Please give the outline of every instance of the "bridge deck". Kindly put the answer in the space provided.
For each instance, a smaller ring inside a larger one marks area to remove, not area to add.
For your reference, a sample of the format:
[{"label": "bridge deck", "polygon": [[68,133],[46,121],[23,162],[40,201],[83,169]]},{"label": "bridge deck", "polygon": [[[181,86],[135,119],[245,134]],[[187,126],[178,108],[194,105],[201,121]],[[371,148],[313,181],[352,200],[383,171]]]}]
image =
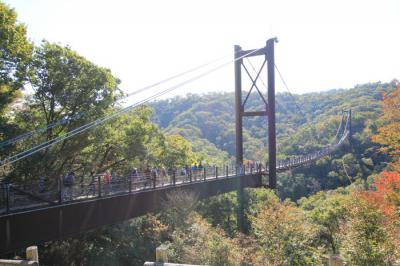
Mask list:
[{"label": "bridge deck", "polygon": [[[212,167],[180,176],[173,175],[163,179],[157,179],[149,177],[134,181],[130,178],[117,179],[112,184],[105,184],[99,176],[97,183],[93,181],[87,184],[78,183],[73,189],[69,188],[69,194],[64,194],[62,189],[47,188],[49,192],[37,192],[38,184],[33,185],[33,189],[26,190],[27,186],[20,188],[10,184],[1,194],[6,194],[2,201],[0,196],[0,254],[30,245],[63,238],[105,225],[112,224],[143,215],[149,212],[156,212],[162,209],[165,200],[168,193],[178,193],[182,191],[190,191],[195,193],[199,199],[236,190],[242,187],[263,187],[262,176],[268,174],[268,169],[253,168],[250,173],[245,174],[245,168],[229,167],[216,168]],[[311,163],[337,150],[348,136],[346,131],[337,144],[322,149],[313,153],[277,162],[277,171],[283,171]],[[10,187],[14,190],[15,194],[10,197]],[[14,202],[9,202],[12,197]]]},{"label": "bridge deck", "polygon": [[192,192],[200,199],[236,190],[240,187],[262,187],[261,173],[256,173],[245,175],[233,175],[215,178],[208,178],[196,181],[188,182],[154,188],[116,195],[110,195],[105,197],[89,199],[82,201],[74,201],[60,205],[50,206],[0,216],[0,254],[28,246],[29,245],[42,243],[46,241],[60,239],[92,229],[106,225],[113,224],[142,215],[149,212],[155,212],[160,211],[163,207],[167,194],[172,193],[178,193],[182,191]]}]

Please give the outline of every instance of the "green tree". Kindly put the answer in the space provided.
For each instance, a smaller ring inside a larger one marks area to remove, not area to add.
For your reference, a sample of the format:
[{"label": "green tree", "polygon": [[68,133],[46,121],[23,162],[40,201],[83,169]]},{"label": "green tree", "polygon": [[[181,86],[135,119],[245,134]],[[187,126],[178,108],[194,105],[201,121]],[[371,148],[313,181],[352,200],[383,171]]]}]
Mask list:
[{"label": "green tree", "polygon": [[222,230],[214,228],[197,214],[193,213],[188,220],[188,227],[177,230],[172,234],[172,241],[170,244],[170,256],[171,260],[181,263],[212,265],[240,265],[241,260],[240,251],[233,241],[226,236]]},{"label": "green tree", "polygon": [[23,88],[24,83],[27,79],[27,72],[29,63],[31,59],[33,47],[32,43],[26,38],[26,26],[17,22],[17,16],[16,12],[4,3],[0,2],[0,115],[3,115],[3,113],[8,104],[12,102],[19,94],[19,90]]},{"label": "green tree", "polygon": [[353,194],[355,200],[349,205],[350,215],[348,221],[342,228],[342,239],[341,253],[349,265],[394,265],[399,257],[398,245],[399,241],[398,237],[400,232],[398,222],[399,217],[387,217],[380,205],[374,198],[370,199],[362,195]]},{"label": "green tree", "polygon": [[154,152],[162,149],[164,141],[164,137],[159,128],[150,122],[150,118],[152,114],[151,109],[145,106],[143,106],[132,110],[93,130],[89,137],[90,144],[77,154],[77,161],[80,165],[85,167],[87,171],[100,172],[110,169],[119,174],[125,174],[130,171],[135,167],[139,167],[146,163],[152,165],[159,159],[153,157]]},{"label": "green tree", "polygon": [[[14,122],[15,112],[13,105],[17,99],[22,97],[22,91],[25,82],[28,78],[28,68],[31,60],[33,47],[32,43],[27,39],[26,32],[26,26],[17,22],[17,15],[15,11],[5,4],[0,1],[0,141],[12,138],[16,134],[20,133],[18,124]],[[3,159],[14,149],[11,145],[6,147],[0,147],[0,158]],[[0,175],[5,176],[12,170],[7,167],[0,170]]]},{"label": "green tree", "polygon": [[141,265],[147,260],[155,260],[155,248],[167,239],[167,227],[158,220],[155,216],[150,215],[146,215],[122,223],[101,228],[74,238],[70,238],[66,240],[48,242],[38,248],[41,255],[41,264],[44,265]]},{"label": "green tree", "polygon": [[165,148],[162,155],[161,154],[163,164],[168,167],[175,166],[181,166],[190,165],[193,159],[194,159],[194,155],[192,151],[192,148],[190,144],[186,139],[179,135],[167,135],[165,139]]},{"label": "green tree", "polygon": [[[32,65],[33,76],[30,80],[34,93],[28,104],[27,108],[22,109],[17,120],[21,125],[25,125],[25,130],[29,130],[35,127],[49,126],[63,119],[67,122],[48,128],[44,134],[36,138],[32,138],[19,146],[20,151],[38,143],[50,140],[107,114],[115,110],[116,100],[122,95],[118,88],[119,80],[112,75],[110,70],[95,65],[67,47],[64,47],[44,41],[40,47],[36,48]],[[36,155],[28,158],[17,165],[20,172],[13,175],[28,177],[34,175],[44,174],[49,177],[56,177],[66,168],[72,168],[80,151],[91,143],[90,130],[71,138],[64,140],[51,148],[46,149]]]},{"label": "green tree", "polygon": [[260,259],[259,263],[263,265],[313,265],[318,264],[320,255],[315,245],[315,239],[317,235],[317,227],[308,221],[303,211],[295,206],[292,202],[288,201],[280,202],[277,196],[270,199],[256,216],[252,218],[253,233],[259,246]]},{"label": "green tree", "polygon": [[338,254],[341,246],[341,236],[342,226],[345,221],[349,211],[348,206],[351,198],[347,191],[343,189],[339,189],[335,191],[325,192],[319,192],[307,198],[303,198],[299,200],[300,206],[305,211],[307,217],[314,223],[320,226],[319,229],[319,242],[326,249],[326,253]]}]

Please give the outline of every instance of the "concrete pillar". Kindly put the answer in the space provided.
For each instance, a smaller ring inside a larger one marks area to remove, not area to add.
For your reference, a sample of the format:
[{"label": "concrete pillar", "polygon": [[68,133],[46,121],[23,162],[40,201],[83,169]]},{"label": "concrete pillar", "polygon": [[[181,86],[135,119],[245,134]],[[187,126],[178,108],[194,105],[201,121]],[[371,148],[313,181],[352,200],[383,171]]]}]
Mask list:
[{"label": "concrete pillar", "polygon": [[9,266],[26,265],[37,266],[39,265],[39,261],[38,250],[37,246],[31,246],[26,249],[26,260],[4,260],[0,259],[0,266]]},{"label": "concrete pillar", "polygon": [[36,246],[31,246],[26,249],[26,259],[30,261],[33,261],[39,263],[38,247]]},{"label": "concrete pillar", "polygon": [[156,262],[168,262],[168,256],[167,252],[168,250],[167,246],[163,245],[160,245],[160,246],[156,248]]}]

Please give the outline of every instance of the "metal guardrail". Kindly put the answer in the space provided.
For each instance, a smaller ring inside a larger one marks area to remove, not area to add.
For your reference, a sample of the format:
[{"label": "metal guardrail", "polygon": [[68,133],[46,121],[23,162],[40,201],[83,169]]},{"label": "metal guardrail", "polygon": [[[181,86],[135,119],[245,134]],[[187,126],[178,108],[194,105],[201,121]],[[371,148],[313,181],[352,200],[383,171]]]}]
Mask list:
[{"label": "metal guardrail", "polygon": [[[268,174],[268,163],[265,164],[266,168],[260,163],[255,163],[251,165],[232,166],[232,165],[202,167],[196,170],[181,168],[157,173],[149,171],[135,175],[121,176],[114,176],[108,183],[103,175],[96,175],[91,177],[78,179],[72,185],[64,185],[61,180],[43,181],[38,180],[23,184],[15,183],[0,183],[0,215],[49,206],[49,205],[60,204],[116,195],[136,192],[151,189],[156,189],[168,186],[174,186],[191,182],[203,182],[214,179],[223,178],[227,178],[247,174]],[[345,131],[338,143],[321,149],[313,153],[277,161],[277,171],[283,171],[311,163],[338,150],[347,138],[350,132]]]},{"label": "metal guardrail", "polygon": [[[44,207],[51,205],[61,204],[117,195],[137,192],[152,189],[157,189],[168,186],[174,186],[187,183],[200,182],[220,178],[229,178],[245,172],[238,169],[239,167],[225,165],[221,167],[213,166],[200,168],[196,170],[187,169],[186,171],[179,169],[172,170],[165,174],[141,173],[134,176],[130,175],[126,176],[113,176],[109,182],[101,175],[96,175],[89,178],[80,179],[69,185],[65,185],[60,181],[39,182],[41,181],[30,182],[29,184],[5,183],[0,184],[0,215]],[[240,168],[260,174],[263,170],[257,162],[257,171],[255,166],[244,166]]]},{"label": "metal guardrail", "polygon": [[[345,131],[343,135],[339,141],[335,144],[321,149],[312,153],[282,160],[277,160],[277,162],[276,167],[277,171],[282,171],[298,167],[302,165],[311,163],[323,157],[331,154],[338,150],[344,143],[344,141],[348,138],[349,134],[349,131]],[[268,171],[268,164],[267,166],[267,173]]]}]

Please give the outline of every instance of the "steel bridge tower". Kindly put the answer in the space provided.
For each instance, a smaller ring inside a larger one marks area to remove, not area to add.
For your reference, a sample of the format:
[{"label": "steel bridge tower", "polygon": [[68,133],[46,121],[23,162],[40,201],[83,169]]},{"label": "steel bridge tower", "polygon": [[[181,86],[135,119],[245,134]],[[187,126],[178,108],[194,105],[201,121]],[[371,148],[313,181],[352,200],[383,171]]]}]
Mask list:
[{"label": "steel bridge tower", "polygon": [[[267,116],[268,134],[268,153],[269,157],[268,164],[268,187],[272,189],[276,189],[276,140],[275,117],[275,78],[274,45],[277,39],[275,38],[267,40],[265,47],[258,49],[248,50],[244,50],[238,45],[234,45],[234,51],[235,63],[234,67],[235,77],[235,110],[236,132],[236,163],[239,167],[243,165],[243,117]],[[256,111],[246,111],[245,105],[254,87],[256,89],[265,106],[264,110]],[[254,57],[255,56],[265,56],[261,66],[254,79],[243,62],[243,58]],[[237,193],[239,205],[238,216],[238,226],[241,231],[246,231],[244,221],[244,201],[243,186],[238,184],[239,189]],[[265,65],[267,63],[267,76],[268,80],[267,85],[267,101],[264,97],[257,85],[257,82]],[[242,68],[247,73],[252,83],[251,87],[247,93],[244,102],[242,98]]]},{"label": "steel bridge tower", "polygon": [[[239,166],[243,164],[243,117],[258,116],[267,116],[268,123],[268,152],[269,158],[268,162],[269,176],[269,182],[268,187],[275,189],[276,187],[276,140],[275,117],[275,76],[274,49],[274,45],[277,40],[275,37],[267,41],[265,47],[259,49],[249,50],[243,50],[240,46],[236,45],[234,46],[235,60],[235,105],[236,129],[236,162]],[[254,87],[258,92],[265,105],[265,109],[260,111],[245,111],[245,105],[250,94]],[[242,62],[245,57],[264,56],[265,58],[260,69],[256,74],[256,78],[253,78],[247,68]],[[268,83],[267,100],[265,100],[256,83],[265,65],[267,63]],[[246,96],[244,102],[242,99],[242,68],[247,73],[252,83],[252,85]]]}]

